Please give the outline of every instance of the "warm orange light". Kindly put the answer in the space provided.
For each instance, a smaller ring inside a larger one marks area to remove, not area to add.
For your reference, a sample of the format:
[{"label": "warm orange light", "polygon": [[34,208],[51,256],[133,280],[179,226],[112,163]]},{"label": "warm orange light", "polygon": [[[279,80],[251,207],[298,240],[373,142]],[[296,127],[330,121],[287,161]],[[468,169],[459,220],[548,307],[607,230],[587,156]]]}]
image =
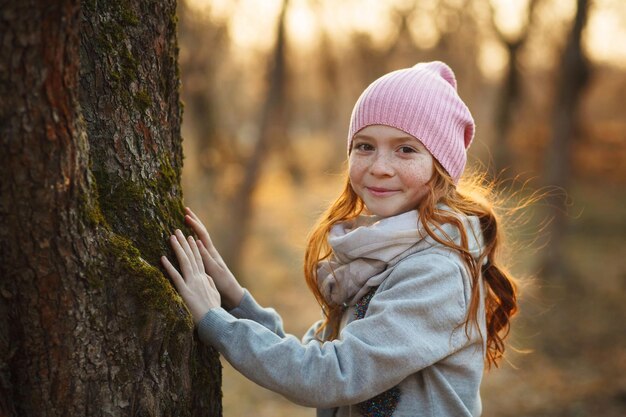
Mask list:
[{"label": "warm orange light", "polygon": [[[339,2],[332,0],[320,0],[314,8],[309,0],[289,0],[288,29],[291,44],[306,49],[313,47],[317,42],[320,29],[331,33],[333,41],[342,46],[349,39],[348,35],[356,31],[369,33],[375,43],[384,43],[395,30],[388,16],[392,10],[410,7],[412,0],[343,0]],[[283,0],[240,0],[236,2],[229,0],[186,0],[190,6],[206,11],[219,20],[224,19],[228,22],[230,36],[236,49],[244,54],[249,51],[268,50],[275,41],[276,19],[283,4]],[[626,67],[626,27],[622,24],[626,14],[626,2],[617,2],[609,0],[596,0],[592,3],[584,41],[586,49],[591,59]],[[490,3],[495,11],[495,21],[502,32],[514,39],[527,22],[526,10],[529,0],[484,0],[483,8]],[[426,15],[437,8],[437,0],[422,0],[419,4],[423,13],[416,13],[412,23],[421,28],[414,37],[419,47],[430,48],[438,39],[436,28],[430,25]],[[478,62],[487,76],[497,76],[505,65],[503,48],[497,46],[495,39],[486,39]],[[570,20],[575,11],[575,1],[558,1],[543,2],[538,10],[545,21]]]}]

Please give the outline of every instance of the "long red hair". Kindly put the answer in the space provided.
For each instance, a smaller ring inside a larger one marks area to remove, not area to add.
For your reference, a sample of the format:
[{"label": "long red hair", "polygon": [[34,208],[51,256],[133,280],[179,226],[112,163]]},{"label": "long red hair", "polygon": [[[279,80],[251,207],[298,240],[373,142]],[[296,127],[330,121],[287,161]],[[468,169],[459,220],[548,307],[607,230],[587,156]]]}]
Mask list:
[{"label": "long red hair", "polygon": [[[470,273],[473,285],[470,305],[466,320],[464,324],[467,332],[469,324],[476,321],[480,300],[480,291],[479,280],[483,279],[485,294],[486,328],[487,349],[486,360],[488,366],[497,365],[505,350],[504,340],[509,332],[511,319],[518,310],[518,292],[515,278],[504,267],[500,258],[500,248],[503,238],[499,218],[495,211],[495,201],[489,199],[493,194],[493,184],[487,184],[483,177],[475,176],[464,177],[457,186],[436,160],[433,176],[429,182],[429,192],[416,208],[423,228],[431,238],[443,245],[458,251]],[[322,308],[325,320],[318,332],[327,327],[328,340],[337,339],[342,308],[328,303],[320,292],[317,282],[317,266],[320,261],[333,255],[327,240],[331,227],[338,222],[349,220],[359,215],[365,208],[361,199],[356,195],[347,179],[342,193],[322,215],[310,233],[304,259],[304,273],[307,284]],[[476,260],[469,251],[467,232],[461,220],[453,213],[478,217],[483,234],[484,250],[481,256]],[[456,244],[452,239],[445,238],[445,233],[436,234],[443,224],[451,224],[457,227],[460,233],[460,244]],[[447,205],[452,212],[435,208],[440,203]]]}]

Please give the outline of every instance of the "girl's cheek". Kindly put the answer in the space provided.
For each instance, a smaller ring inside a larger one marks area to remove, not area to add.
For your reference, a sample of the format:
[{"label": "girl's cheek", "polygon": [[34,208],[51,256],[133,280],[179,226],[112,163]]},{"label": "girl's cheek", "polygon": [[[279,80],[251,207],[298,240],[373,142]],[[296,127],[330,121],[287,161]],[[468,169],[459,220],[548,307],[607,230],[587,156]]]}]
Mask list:
[{"label": "girl's cheek", "polygon": [[367,165],[367,161],[363,160],[363,158],[353,157],[352,157],[349,162],[349,169],[350,175],[352,175],[363,171]]},{"label": "girl's cheek", "polygon": [[408,165],[401,168],[400,169],[404,176],[411,183],[418,185],[423,185],[430,180],[432,176],[434,168],[432,165],[426,164],[421,164],[417,166],[413,165]]}]

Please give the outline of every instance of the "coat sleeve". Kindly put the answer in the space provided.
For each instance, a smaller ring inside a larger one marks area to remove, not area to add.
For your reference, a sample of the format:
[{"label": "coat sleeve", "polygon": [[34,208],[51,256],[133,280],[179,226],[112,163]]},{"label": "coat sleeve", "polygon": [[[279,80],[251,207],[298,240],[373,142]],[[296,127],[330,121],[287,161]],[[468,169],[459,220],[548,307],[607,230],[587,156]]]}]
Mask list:
[{"label": "coat sleeve", "polygon": [[366,316],[347,325],[342,331],[339,339],[330,342],[320,343],[314,340],[304,344],[290,334],[282,337],[256,321],[237,318],[220,308],[210,310],[199,323],[198,330],[202,341],[217,348],[232,365],[247,377],[262,386],[279,393],[296,403],[307,406],[326,408],[358,403],[374,396],[396,385],[408,376],[439,361],[462,347],[467,339],[462,325],[466,314],[466,304],[464,274],[458,263],[445,256],[433,254],[409,257],[397,265],[370,302]]},{"label": "coat sleeve", "polygon": [[244,288],[244,295],[239,305],[228,312],[237,319],[246,319],[254,321],[271,331],[281,338],[286,336],[284,331],[282,317],[272,308],[264,308],[260,306],[248,290]]},{"label": "coat sleeve", "polygon": [[[239,305],[227,312],[237,319],[245,319],[253,321],[261,325],[277,335],[278,337],[282,338],[286,337],[281,316],[272,308],[265,308],[259,305],[258,303],[247,289],[244,289],[244,295]],[[316,338],[316,332],[323,321],[318,321],[311,326],[302,338],[302,343],[306,343]]]}]

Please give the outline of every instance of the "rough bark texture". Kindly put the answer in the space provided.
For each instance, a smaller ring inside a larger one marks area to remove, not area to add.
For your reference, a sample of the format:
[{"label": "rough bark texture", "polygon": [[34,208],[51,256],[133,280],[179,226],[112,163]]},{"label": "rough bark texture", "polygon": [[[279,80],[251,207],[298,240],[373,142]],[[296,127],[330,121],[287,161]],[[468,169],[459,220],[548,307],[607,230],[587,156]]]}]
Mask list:
[{"label": "rough bark texture", "polygon": [[158,266],[158,255],[167,252],[166,235],[182,223],[180,108],[178,90],[175,1],[121,1],[34,0],[3,2],[0,13],[0,138],[3,147],[0,156],[0,250],[2,254],[0,292],[0,416],[221,416],[221,370],[216,352],[197,344],[188,312]]}]

